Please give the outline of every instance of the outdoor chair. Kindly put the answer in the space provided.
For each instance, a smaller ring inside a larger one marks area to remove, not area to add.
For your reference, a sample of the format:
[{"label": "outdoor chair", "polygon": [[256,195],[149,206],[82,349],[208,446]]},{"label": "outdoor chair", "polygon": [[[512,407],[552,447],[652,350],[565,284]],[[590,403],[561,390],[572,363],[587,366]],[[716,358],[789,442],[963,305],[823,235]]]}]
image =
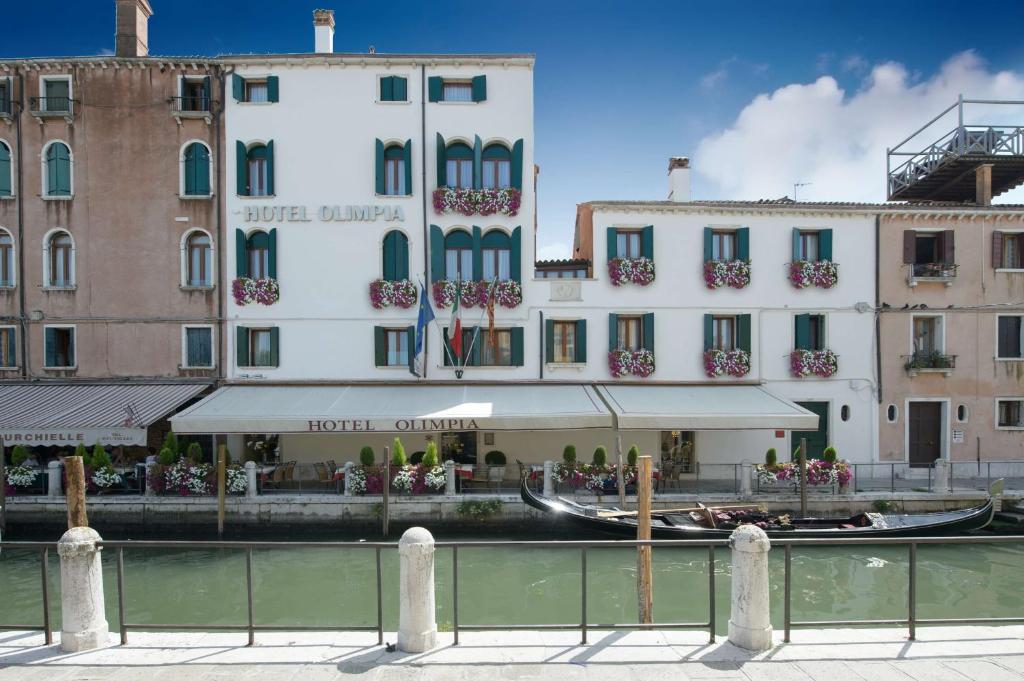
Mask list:
[{"label": "outdoor chair", "polygon": [[327,467],[329,475],[333,476],[338,469],[338,466],[334,460],[329,460],[325,462]]},{"label": "outdoor chair", "polygon": [[270,479],[263,482],[263,489],[280,489],[285,479],[285,466],[277,466],[274,470]]},{"label": "outdoor chair", "polygon": [[473,477],[463,480],[463,488],[466,489],[487,488],[489,481],[489,473],[486,466],[473,466]]},{"label": "outdoor chair", "polygon": [[500,489],[504,478],[505,466],[487,466],[487,481],[488,487],[492,487],[496,489]]}]

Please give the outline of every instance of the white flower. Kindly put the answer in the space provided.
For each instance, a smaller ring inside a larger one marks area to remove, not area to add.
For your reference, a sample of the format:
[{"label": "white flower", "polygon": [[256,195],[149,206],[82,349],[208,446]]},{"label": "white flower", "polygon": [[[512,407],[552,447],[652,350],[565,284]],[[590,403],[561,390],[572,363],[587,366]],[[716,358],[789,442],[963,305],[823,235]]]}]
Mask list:
[{"label": "white flower", "polygon": [[30,487],[35,481],[38,474],[36,470],[32,468],[24,466],[15,466],[7,469],[7,483],[14,487]]},{"label": "white flower", "polygon": [[104,489],[119,485],[123,482],[123,478],[110,467],[106,467],[93,472],[92,481],[99,489]]}]

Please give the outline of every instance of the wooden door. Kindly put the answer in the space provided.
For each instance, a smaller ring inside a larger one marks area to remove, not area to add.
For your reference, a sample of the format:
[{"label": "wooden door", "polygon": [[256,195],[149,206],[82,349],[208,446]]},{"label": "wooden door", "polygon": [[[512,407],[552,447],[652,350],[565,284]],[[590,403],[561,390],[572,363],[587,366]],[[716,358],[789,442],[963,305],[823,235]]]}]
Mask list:
[{"label": "wooden door", "polygon": [[909,453],[909,464],[913,467],[922,467],[931,466],[941,455],[942,404],[938,402],[910,402],[909,407],[908,423],[909,433],[908,441]]},{"label": "wooden door", "polygon": [[[829,402],[797,402],[798,405],[818,415],[818,429],[813,431],[792,431],[792,448],[795,452],[799,446],[801,438],[807,438],[807,459],[821,458],[825,449],[829,443]],[[793,454],[793,461],[797,460],[799,454]]]}]

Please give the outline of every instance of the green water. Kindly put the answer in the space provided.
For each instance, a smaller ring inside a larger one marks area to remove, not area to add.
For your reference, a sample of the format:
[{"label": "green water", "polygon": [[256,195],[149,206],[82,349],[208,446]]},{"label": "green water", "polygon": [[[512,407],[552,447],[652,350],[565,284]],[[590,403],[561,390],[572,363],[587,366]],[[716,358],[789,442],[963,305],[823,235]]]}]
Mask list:
[{"label": "green water", "polygon": [[[373,549],[301,549],[297,550],[255,550],[253,555],[254,611],[258,625],[376,626],[376,581]],[[578,623],[580,616],[580,551],[551,549],[459,548],[459,624],[495,624]],[[129,549],[125,551],[126,620],[132,624],[246,624],[245,559],[242,551]],[[843,550],[835,548],[799,548],[793,550],[793,619],[902,619],[907,614],[907,548],[878,546]],[[918,548],[918,618],[1020,616],[1024,609],[1024,545],[922,546]],[[653,551],[655,622],[699,622],[708,620],[707,550],[664,548]],[[593,549],[588,552],[588,621],[592,624],[636,622],[635,549]],[[38,554],[6,548],[0,556],[0,623],[41,623],[41,582]],[[437,613],[441,629],[450,629],[452,620],[452,551],[439,549],[436,559]],[[397,629],[398,555],[394,549],[382,550],[384,629]],[[716,554],[717,630],[724,634],[728,618],[730,582],[727,549]],[[117,629],[116,552],[108,549],[103,555],[108,621]],[[776,627],[782,624],[783,553],[771,552],[772,616]],[[59,630],[59,563],[51,555],[49,580],[53,627]]]}]

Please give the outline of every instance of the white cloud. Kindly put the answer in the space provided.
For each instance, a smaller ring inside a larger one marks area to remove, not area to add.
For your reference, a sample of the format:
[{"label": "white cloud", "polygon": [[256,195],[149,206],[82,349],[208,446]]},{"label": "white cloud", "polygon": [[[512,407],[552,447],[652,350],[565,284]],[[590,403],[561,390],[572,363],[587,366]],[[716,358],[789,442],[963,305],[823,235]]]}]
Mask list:
[{"label": "white cloud", "polygon": [[[698,144],[693,166],[712,192],[707,198],[753,199],[792,195],[794,182],[813,183],[800,189],[800,200],[884,201],[886,148],[890,148],[955,101],[960,92],[972,99],[1024,99],[1024,74],[1010,71],[992,72],[976,54],[969,51],[952,56],[930,79],[914,79],[902,64],[891,62],[875,65],[859,90],[848,95],[831,76],[822,76],[812,83],[788,85],[754,98],[729,127],[705,138]],[[1024,124],[1024,111],[994,111],[993,107],[975,106],[971,111],[985,122]],[[920,142],[932,142],[953,128],[956,118],[948,118],[932,127]]]},{"label": "white cloud", "polygon": [[553,241],[543,244],[538,244],[536,260],[559,260],[572,258],[572,242]]},{"label": "white cloud", "polygon": [[114,50],[107,48],[103,48],[98,52],[98,56],[114,56],[115,53]]},{"label": "white cloud", "polygon": [[840,67],[843,71],[857,73],[862,73],[868,69],[869,63],[864,57],[858,54],[852,54],[842,60]]},{"label": "white cloud", "polygon": [[701,79],[701,86],[705,89],[713,89],[722,83],[728,77],[730,67],[739,62],[738,57],[734,55],[721,62],[716,70],[704,75]]}]

